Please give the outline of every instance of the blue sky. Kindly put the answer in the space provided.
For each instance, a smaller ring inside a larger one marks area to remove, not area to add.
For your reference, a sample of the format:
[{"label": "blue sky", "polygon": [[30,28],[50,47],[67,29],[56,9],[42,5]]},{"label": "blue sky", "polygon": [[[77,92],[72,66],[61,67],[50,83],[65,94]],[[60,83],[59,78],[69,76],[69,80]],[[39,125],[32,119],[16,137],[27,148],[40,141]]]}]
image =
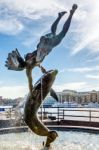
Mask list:
[{"label": "blue sky", "polygon": [[[25,71],[21,72],[16,72],[7,70],[4,66],[8,53],[12,51],[13,49],[18,48],[22,56],[27,53],[35,50],[41,36],[45,34],[50,32],[50,27],[54,20],[56,19],[58,12],[66,10],[68,12],[62,19],[58,27],[57,34],[61,30],[63,25],[69,14],[69,11],[74,3],[78,3],[78,9],[73,17],[71,25],[69,30],[66,36],[63,40],[60,45],[53,49],[53,50],[44,60],[42,64],[47,70],[52,69],[58,69],[59,72],[55,81],[53,88],[57,91],[61,91],[64,89],[71,89],[79,91],[89,91],[94,89],[99,91],[99,63],[98,65],[99,57],[99,11],[98,13],[99,7],[99,2],[96,0],[89,1],[91,0],[70,0],[72,1],[66,0],[38,0],[38,2],[35,0],[0,0],[0,95],[4,97],[16,97],[23,96],[28,93],[27,80],[25,73]],[[33,84],[39,79],[42,74],[39,68],[35,68],[33,71]]]}]

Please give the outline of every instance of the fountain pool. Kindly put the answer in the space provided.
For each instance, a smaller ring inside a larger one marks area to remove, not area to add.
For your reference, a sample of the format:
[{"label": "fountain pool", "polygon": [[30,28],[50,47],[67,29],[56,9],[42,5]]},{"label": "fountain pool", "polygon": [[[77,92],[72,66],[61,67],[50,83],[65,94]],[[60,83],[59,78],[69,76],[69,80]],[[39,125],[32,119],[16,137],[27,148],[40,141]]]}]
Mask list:
[{"label": "fountain pool", "polygon": [[[58,131],[59,136],[53,144],[52,144],[50,149],[53,150],[57,150],[58,147],[58,150],[99,150],[99,134],[94,134],[82,132],[72,131]],[[4,134],[0,135],[0,150],[43,150],[42,143],[42,142],[46,140],[44,137],[40,137],[30,132],[26,132],[22,133],[16,133]]]}]

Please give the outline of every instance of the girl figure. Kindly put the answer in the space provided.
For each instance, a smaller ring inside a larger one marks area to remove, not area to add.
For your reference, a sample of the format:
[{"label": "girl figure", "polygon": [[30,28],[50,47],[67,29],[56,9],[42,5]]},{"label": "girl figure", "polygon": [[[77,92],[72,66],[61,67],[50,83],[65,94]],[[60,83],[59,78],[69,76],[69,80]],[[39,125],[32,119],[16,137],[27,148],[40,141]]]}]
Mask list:
[{"label": "girl figure", "polygon": [[63,26],[62,31],[58,34],[56,34],[57,26],[59,22],[65,13],[67,13],[66,11],[62,12],[59,13],[57,18],[53,24],[52,23],[51,29],[51,33],[45,35],[40,38],[40,42],[37,45],[37,50],[33,51],[32,53],[28,53],[25,57],[25,60],[23,59],[17,49],[8,54],[8,57],[5,65],[9,70],[13,70],[20,71],[26,69],[26,73],[28,78],[30,92],[32,92],[33,87],[32,84],[32,69],[36,66],[40,67],[42,72],[45,73],[46,73],[46,70],[40,65],[43,60],[44,60],[45,56],[47,56],[52,50],[55,47],[60,43],[65,36],[70,26],[73,15],[77,8],[77,4],[73,4],[72,8],[68,17]]}]

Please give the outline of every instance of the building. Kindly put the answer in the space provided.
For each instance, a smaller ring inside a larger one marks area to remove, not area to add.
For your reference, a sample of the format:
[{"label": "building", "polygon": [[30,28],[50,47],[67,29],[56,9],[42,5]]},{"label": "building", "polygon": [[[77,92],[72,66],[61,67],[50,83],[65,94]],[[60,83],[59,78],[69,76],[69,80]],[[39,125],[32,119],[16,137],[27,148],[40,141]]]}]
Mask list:
[{"label": "building", "polygon": [[86,104],[92,102],[94,103],[97,102],[99,103],[99,91],[94,91],[96,90],[85,92],[79,92],[72,90],[64,90],[61,92],[57,92],[58,97],[60,102],[76,102],[82,104]]},{"label": "building", "polygon": [[10,106],[16,107],[19,103],[19,102],[23,100],[24,99],[20,97],[15,99],[11,99],[3,98],[0,96],[0,105],[7,106],[12,105]]},{"label": "building", "polygon": [[65,102],[68,101],[66,102],[75,101],[75,99],[77,96],[77,92],[73,90],[63,90],[62,92],[58,92],[57,94],[60,101],[61,102]]}]

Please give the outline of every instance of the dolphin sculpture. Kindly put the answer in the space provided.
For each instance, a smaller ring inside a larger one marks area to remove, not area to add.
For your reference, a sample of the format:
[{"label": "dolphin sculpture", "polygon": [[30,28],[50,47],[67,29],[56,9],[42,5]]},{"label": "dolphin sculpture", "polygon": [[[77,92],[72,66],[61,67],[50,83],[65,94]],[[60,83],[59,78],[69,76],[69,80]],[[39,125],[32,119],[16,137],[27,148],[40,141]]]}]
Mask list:
[{"label": "dolphin sculpture", "polygon": [[36,134],[42,136],[47,136],[47,141],[46,139],[45,147],[50,147],[50,144],[55,140],[58,135],[56,131],[51,131],[42,123],[38,117],[37,112],[45,98],[49,92],[53,83],[58,72],[57,70],[50,70],[41,77],[34,86],[32,92],[32,96],[29,92],[29,95],[27,97],[24,109],[24,120],[30,129]]}]

